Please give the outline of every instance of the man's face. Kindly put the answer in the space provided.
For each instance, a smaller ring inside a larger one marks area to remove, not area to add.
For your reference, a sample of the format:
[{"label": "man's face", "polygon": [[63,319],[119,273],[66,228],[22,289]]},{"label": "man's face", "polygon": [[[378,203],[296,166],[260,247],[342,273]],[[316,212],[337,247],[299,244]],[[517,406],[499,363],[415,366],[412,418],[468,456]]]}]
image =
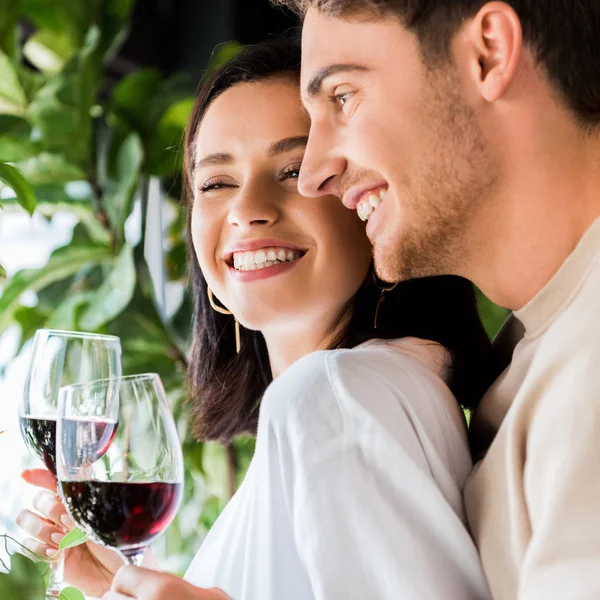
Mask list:
[{"label": "man's face", "polygon": [[474,115],[463,99],[455,69],[451,63],[430,68],[424,64],[416,37],[392,17],[374,19],[363,16],[331,17],[313,8],[307,12],[303,32],[302,90],[303,100],[311,118],[310,138],[300,174],[299,189],[306,196],[334,194],[367,221],[367,233],[374,246],[375,267],[381,279],[392,281],[437,274],[465,274],[470,253],[468,232],[478,211],[496,178],[496,171]]}]

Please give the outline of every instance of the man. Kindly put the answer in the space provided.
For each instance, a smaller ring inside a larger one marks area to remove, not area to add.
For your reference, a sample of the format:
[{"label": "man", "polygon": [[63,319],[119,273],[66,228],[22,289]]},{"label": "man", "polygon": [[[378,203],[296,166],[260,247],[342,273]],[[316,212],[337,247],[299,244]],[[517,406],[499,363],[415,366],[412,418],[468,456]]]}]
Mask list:
[{"label": "man", "polygon": [[469,520],[495,598],[503,600],[599,599],[600,593],[600,1],[596,0],[509,0],[505,3],[467,0],[287,0],[303,17],[302,97],[313,123],[299,181],[300,192],[310,197],[334,193],[366,220],[379,276],[389,281],[446,273],[467,276],[495,302],[514,310],[526,333],[514,352],[512,364],[483,399],[472,428],[475,446],[486,453],[464,490]]}]

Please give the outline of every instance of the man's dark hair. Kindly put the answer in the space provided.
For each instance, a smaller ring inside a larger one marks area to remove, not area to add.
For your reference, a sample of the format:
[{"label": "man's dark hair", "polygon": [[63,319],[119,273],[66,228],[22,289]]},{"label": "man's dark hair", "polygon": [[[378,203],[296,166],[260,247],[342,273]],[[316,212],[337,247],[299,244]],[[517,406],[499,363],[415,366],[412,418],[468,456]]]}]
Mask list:
[{"label": "man's dark hair", "polygon": [[[600,0],[503,0],[512,7],[520,18],[525,41],[557,91],[563,102],[585,128],[592,129],[600,125]],[[473,17],[489,0],[271,0],[275,4],[287,6],[302,16],[313,6],[327,15],[344,17],[362,13],[371,13],[376,16],[396,15],[402,24],[417,35],[426,61],[448,59],[451,40],[465,19]]]},{"label": "man's dark hair", "polygon": [[[184,181],[185,197],[188,207],[188,245],[190,269],[194,292],[194,341],[188,376],[195,433],[201,438],[228,441],[239,433],[255,433],[261,398],[272,378],[265,340],[260,332],[242,329],[240,354],[236,354],[234,317],[214,312],[207,297],[207,283],[203,275],[191,241],[191,210],[193,203],[193,169],[195,141],[203,118],[212,103],[222,94],[235,85],[288,77],[294,84],[299,85],[300,67],[300,48],[298,42],[284,38],[245,48],[238,56],[224,66],[202,87],[194,105],[186,133],[184,153]],[[371,339],[393,339],[411,336],[439,343],[450,351],[452,359],[452,375],[450,387],[461,404],[473,408],[498,373],[491,345],[478,316],[473,287],[467,280],[453,276],[442,276],[404,282],[386,294],[380,313],[378,329],[374,329],[374,313],[381,293],[371,271],[359,291],[349,300],[346,313],[349,317],[347,324],[330,348],[351,348]]]}]

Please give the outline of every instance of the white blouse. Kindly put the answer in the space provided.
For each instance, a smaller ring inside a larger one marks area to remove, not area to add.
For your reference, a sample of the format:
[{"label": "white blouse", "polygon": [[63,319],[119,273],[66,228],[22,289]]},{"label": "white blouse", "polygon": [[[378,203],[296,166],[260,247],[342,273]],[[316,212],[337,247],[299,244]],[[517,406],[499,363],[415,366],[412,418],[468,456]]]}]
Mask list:
[{"label": "white blouse", "polygon": [[472,467],[463,415],[443,379],[447,354],[439,345],[408,337],[394,342],[369,342],[353,349],[316,352],[297,361],[268,387],[261,404],[255,455],[242,485],[217,520],[189,568],[185,578],[198,587],[220,587],[235,600],[439,600],[482,600],[490,597],[477,552],[466,527],[461,490]]}]

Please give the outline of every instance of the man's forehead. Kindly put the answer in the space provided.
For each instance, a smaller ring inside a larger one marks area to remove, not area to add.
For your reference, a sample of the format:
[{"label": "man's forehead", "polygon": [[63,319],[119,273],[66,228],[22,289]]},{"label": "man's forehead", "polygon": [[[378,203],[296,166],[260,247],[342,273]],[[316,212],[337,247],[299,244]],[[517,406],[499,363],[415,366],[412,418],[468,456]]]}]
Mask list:
[{"label": "man's forehead", "polygon": [[396,19],[380,17],[376,19],[357,16],[331,16],[315,8],[310,8],[307,12],[302,31],[302,78],[311,77],[311,72],[333,64],[359,64],[374,68],[383,51],[382,45],[394,43],[393,36],[402,35],[402,27]]}]

